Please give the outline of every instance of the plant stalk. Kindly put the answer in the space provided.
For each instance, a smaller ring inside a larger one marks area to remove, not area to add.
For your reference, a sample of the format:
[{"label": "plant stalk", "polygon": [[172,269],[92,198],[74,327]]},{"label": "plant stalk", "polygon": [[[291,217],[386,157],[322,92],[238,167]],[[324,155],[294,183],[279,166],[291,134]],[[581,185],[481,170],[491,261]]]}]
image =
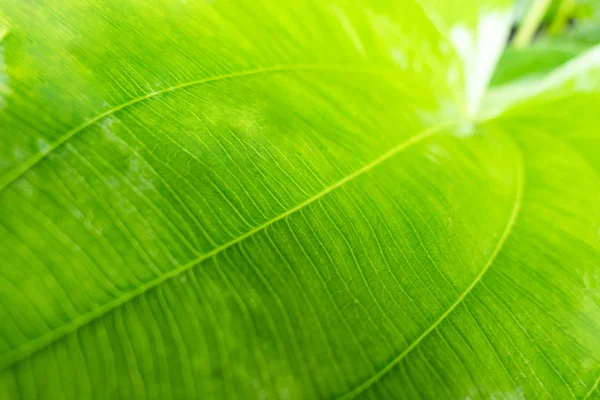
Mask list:
[{"label": "plant stalk", "polygon": [[515,36],[513,44],[515,48],[523,48],[530,44],[535,33],[545,15],[547,10],[551,3],[551,0],[534,0],[530,7]]},{"label": "plant stalk", "polygon": [[550,34],[555,35],[562,33],[567,23],[568,19],[572,16],[574,11],[576,7],[576,0],[562,0],[562,1],[558,9],[557,14],[550,26],[549,29]]}]

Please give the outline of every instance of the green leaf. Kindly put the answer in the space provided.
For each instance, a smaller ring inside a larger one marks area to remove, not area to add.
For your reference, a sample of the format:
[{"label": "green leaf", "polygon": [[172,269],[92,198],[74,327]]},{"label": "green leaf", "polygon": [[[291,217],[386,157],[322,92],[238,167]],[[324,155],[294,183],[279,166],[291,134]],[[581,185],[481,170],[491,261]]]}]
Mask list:
[{"label": "green leaf", "polygon": [[[522,78],[535,78],[549,73],[554,69],[592,47],[600,42],[600,1],[594,0],[554,0],[550,2],[542,0],[536,3],[522,0],[515,5],[515,27],[517,31],[513,41],[514,45],[504,51],[500,59],[491,82],[492,86],[505,84],[512,80]],[[517,39],[519,32],[523,35],[532,33],[532,28],[536,31],[534,40],[525,47],[517,45]],[[541,22],[534,19],[540,16],[539,12],[547,5],[547,12]],[[525,27],[523,19],[526,12],[530,18],[529,26]]]},{"label": "green leaf", "polygon": [[545,36],[525,49],[507,48],[502,55],[489,85],[494,86],[504,85],[518,79],[535,79],[543,77],[570,60],[600,43],[600,25],[585,25],[568,32],[564,36],[554,37]]},{"label": "green leaf", "polygon": [[160,1],[0,0],[0,21],[6,28],[0,46],[0,398],[14,399],[385,398],[600,398],[600,151],[600,48],[594,47],[547,74],[486,90],[509,29],[511,5],[505,2],[387,1]]}]

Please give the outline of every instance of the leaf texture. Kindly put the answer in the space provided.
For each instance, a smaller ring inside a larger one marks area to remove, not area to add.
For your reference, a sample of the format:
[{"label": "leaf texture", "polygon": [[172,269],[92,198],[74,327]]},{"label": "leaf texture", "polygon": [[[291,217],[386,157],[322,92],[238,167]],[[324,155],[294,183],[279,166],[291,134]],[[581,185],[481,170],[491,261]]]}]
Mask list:
[{"label": "leaf texture", "polygon": [[596,46],[527,87],[510,83],[483,98],[510,21],[508,2],[270,1],[24,1],[1,0],[0,22],[7,27],[0,49],[0,395],[8,399],[397,398],[599,398],[600,365],[600,151],[600,72]]}]

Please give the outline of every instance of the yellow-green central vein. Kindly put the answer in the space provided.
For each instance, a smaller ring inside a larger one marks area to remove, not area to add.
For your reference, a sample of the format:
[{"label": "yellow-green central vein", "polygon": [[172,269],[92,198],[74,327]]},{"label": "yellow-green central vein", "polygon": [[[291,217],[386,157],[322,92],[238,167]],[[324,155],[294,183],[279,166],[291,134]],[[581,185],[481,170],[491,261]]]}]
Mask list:
[{"label": "yellow-green central vein", "polygon": [[[0,371],[36,352],[68,334],[95,320],[166,281],[183,273],[206,260],[211,258],[281,220],[317,201],[331,192],[369,171],[393,157],[408,147],[421,141],[428,137],[445,129],[458,124],[458,122],[449,122],[434,126],[419,133],[342,179],[292,208],[281,214],[250,230],[246,233],[198,257],[123,295],[97,308],[92,310],[69,322],[13,350],[0,359]],[[62,142],[57,142],[56,148],[78,132],[104,117],[127,106],[142,100],[136,99],[107,112],[87,123],[73,130],[69,134],[64,136]],[[228,77],[260,73],[258,71],[239,73]],[[282,67],[270,71],[284,71]],[[36,163],[44,157],[42,156],[37,159]],[[171,89],[162,92],[175,90]]]}]

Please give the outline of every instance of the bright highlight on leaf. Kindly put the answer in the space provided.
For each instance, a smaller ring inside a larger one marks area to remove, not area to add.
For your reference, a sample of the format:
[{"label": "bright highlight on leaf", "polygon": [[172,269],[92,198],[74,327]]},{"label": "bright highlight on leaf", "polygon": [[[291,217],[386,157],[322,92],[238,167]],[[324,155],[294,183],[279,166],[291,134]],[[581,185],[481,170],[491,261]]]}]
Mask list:
[{"label": "bright highlight on leaf", "polygon": [[[522,49],[505,49],[515,17],[512,1],[370,0],[235,1],[0,0],[0,399],[302,399],[600,399],[600,44],[590,37],[592,21],[560,39],[536,39],[531,31]],[[568,7],[561,7],[560,25],[566,25]]]}]

